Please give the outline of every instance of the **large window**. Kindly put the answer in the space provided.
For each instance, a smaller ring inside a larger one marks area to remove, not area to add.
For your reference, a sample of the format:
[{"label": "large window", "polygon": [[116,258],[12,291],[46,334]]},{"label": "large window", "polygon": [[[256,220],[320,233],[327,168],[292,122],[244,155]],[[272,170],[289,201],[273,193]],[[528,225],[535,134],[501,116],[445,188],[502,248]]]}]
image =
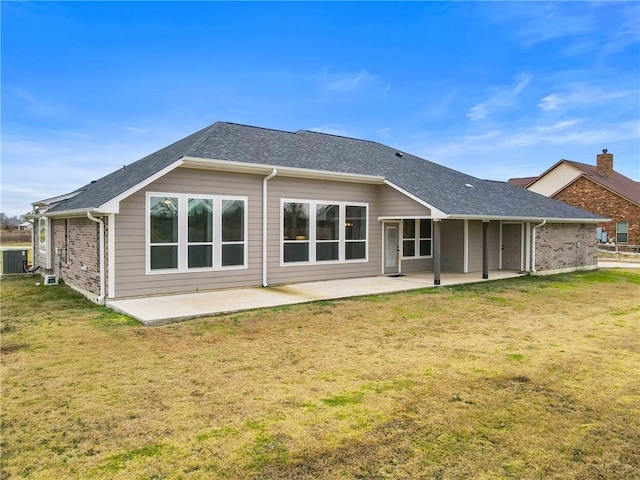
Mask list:
[{"label": "large window", "polygon": [[147,266],[149,272],[179,272],[200,269],[211,269],[246,266],[246,199],[215,196],[193,196],[181,194],[149,194],[147,198],[148,212],[148,259]]},{"label": "large window", "polygon": [[627,243],[628,241],[628,222],[617,222],[616,225],[616,243]]},{"label": "large window", "polygon": [[367,204],[348,204],[344,202],[302,201],[283,201],[282,206],[282,257],[283,263],[305,263],[336,262],[358,260],[367,260]]},{"label": "large window", "polygon": [[428,257],[432,256],[432,221],[429,219],[421,219],[417,220],[411,219],[403,220],[403,238],[402,242],[403,250],[403,257]]}]

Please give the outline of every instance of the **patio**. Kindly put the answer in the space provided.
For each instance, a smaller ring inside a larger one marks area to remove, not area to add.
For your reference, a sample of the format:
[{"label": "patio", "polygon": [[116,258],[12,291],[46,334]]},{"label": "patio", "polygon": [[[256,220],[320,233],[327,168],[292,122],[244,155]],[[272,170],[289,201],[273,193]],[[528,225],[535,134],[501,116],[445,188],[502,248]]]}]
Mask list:
[{"label": "patio", "polygon": [[[261,308],[265,308],[317,301],[405,291],[430,287],[435,287],[433,273],[428,272],[396,276],[382,276],[350,279],[300,283],[267,287],[256,287],[172,295],[137,298],[107,301],[107,305],[117,311],[133,317],[147,326],[161,325],[192,318]],[[517,277],[526,275],[515,271],[498,270],[489,272],[489,278],[485,280],[479,272],[465,274],[444,272],[441,276],[441,286],[446,286],[489,281]]]}]

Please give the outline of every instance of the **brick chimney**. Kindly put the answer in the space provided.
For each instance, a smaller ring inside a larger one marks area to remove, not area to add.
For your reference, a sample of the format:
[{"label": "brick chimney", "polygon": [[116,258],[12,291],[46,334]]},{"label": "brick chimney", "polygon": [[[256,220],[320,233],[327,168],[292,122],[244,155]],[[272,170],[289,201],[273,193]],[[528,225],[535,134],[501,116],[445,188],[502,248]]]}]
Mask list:
[{"label": "brick chimney", "polygon": [[610,180],[614,179],[613,178],[613,154],[608,153],[607,149],[603,149],[601,154],[597,154],[597,174]]}]

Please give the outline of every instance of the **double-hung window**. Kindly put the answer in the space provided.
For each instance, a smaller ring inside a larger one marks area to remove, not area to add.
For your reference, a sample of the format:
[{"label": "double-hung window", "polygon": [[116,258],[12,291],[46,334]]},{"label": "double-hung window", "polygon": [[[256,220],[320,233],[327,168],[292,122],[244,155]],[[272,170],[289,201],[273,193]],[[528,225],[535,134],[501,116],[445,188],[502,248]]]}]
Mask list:
[{"label": "double-hung window", "polygon": [[193,271],[197,269],[216,269],[234,267],[246,267],[247,246],[246,233],[246,216],[247,200],[243,197],[211,196],[179,194],[161,194],[149,193],[147,197],[147,271],[156,273]]},{"label": "double-hung window", "polygon": [[432,220],[428,219],[405,219],[403,222],[403,238],[402,243],[403,249],[402,253],[404,258],[419,257],[428,257],[432,256]]},{"label": "double-hung window", "polygon": [[628,222],[624,221],[625,222],[617,222],[616,225],[616,243],[627,243],[628,241]]},{"label": "double-hung window", "polygon": [[367,259],[368,219],[368,205],[343,202],[317,201],[294,201],[284,200],[282,204],[282,263],[304,263],[341,262]]}]

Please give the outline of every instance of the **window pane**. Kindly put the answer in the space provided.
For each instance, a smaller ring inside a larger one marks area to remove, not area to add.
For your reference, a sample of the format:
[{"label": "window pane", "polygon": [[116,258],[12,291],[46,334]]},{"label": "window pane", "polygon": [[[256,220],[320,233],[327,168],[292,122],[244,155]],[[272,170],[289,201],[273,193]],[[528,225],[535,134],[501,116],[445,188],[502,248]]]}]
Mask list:
[{"label": "window pane", "polygon": [[213,207],[213,201],[210,199],[188,199],[188,242],[212,242],[213,218],[212,219]]},{"label": "window pane", "polygon": [[420,238],[426,239],[432,237],[431,228],[431,220],[425,219],[421,219],[420,222]]},{"label": "window pane", "polygon": [[44,218],[40,218],[39,223],[39,247],[41,251],[46,252],[46,236],[47,230],[46,225],[46,219]]},{"label": "window pane", "polygon": [[188,268],[211,267],[212,265],[212,245],[190,245],[188,248]]},{"label": "window pane", "polygon": [[350,206],[346,205],[345,232],[345,238],[348,240],[362,240],[366,239],[366,207],[360,206]]},{"label": "window pane", "polygon": [[339,260],[339,242],[322,242],[316,244],[316,261]]},{"label": "window pane", "polygon": [[227,266],[244,265],[244,244],[229,244],[225,245],[222,245],[222,266]]},{"label": "window pane", "polygon": [[316,206],[316,240],[339,240],[339,205],[324,205],[320,204]]},{"label": "window pane", "polygon": [[415,220],[403,220],[403,238],[408,239],[416,238],[415,237]]},{"label": "window pane", "polygon": [[298,243],[284,243],[284,262],[307,262],[309,259],[309,246],[308,242],[302,242]]},{"label": "window pane", "polygon": [[152,270],[159,269],[164,269],[177,268],[178,261],[177,246],[151,246],[150,258]]},{"label": "window pane", "polygon": [[624,234],[628,233],[628,222],[618,222],[616,225],[617,234],[618,233],[624,233]]},{"label": "window pane", "polygon": [[431,240],[420,240],[420,256],[431,256],[432,252],[431,251]]},{"label": "window pane", "polygon": [[366,258],[366,242],[346,242],[345,247],[345,260],[358,259],[362,259]]},{"label": "window pane", "polygon": [[403,256],[408,257],[416,256],[415,255],[415,242],[412,238],[411,240],[404,240],[403,243]]},{"label": "window pane", "polygon": [[283,238],[286,240],[308,240],[309,228],[309,213],[310,207],[308,203],[284,203],[284,227]]},{"label": "window pane", "polygon": [[222,241],[227,242],[244,241],[244,201],[240,200],[222,200]]},{"label": "window pane", "polygon": [[178,199],[174,197],[151,197],[150,202],[150,239],[151,243],[174,243],[178,241]]}]

